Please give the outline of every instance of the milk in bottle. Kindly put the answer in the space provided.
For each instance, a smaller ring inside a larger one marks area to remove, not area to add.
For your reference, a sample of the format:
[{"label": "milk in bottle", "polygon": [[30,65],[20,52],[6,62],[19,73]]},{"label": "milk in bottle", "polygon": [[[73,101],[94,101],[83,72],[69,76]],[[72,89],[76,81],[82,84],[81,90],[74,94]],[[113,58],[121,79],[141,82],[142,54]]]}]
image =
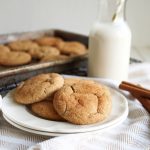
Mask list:
[{"label": "milk in bottle", "polygon": [[[115,14],[111,21],[109,21],[105,18],[103,18],[107,16],[104,16],[94,24],[90,32],[89,39],[88,70],[88,76],[106,78],[120,81],[123,80],[127,80],[128,76],[128,70],[130,54],[131,40],[131,32],[129,27],[127,23],[124,19],[124,14],[123,16],[125,0],[119,0],[118,5],[118,7]],[[100,5],[104,5],[103,11],[107,4],[107,0],[101,0],[101,1]]]}]

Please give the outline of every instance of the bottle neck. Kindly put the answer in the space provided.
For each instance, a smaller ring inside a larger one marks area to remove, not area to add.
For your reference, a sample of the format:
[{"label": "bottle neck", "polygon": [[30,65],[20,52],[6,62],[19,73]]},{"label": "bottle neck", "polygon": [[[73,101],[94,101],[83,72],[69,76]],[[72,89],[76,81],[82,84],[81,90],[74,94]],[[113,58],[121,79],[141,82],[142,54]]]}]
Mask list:
[{"label": "bottle neck", "polygon": [[[112,1],[106,0],[98,0],[98,17],[97,17],[99,22],[115,22],[119,20],[124,20],[125,18],[125,12],[126,0],[112,0],[114,1],[110,0]],[[112,4],[114,4],[114,8],[113,6]],[[114,9],[115,7],[115,11]]]},{"label": "bottle neck", "polygon": [[126,0],[118,0],[117,8],[112,18],[112,21],[115,22],[119,20],[124,20],[125,18],[125,12]]}]

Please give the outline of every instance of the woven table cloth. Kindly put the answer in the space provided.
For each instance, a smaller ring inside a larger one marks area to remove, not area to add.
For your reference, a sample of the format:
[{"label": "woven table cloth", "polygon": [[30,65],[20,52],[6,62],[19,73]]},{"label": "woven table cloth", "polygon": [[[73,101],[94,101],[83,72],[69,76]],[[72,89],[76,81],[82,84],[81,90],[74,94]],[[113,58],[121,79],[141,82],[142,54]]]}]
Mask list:
[{"label": "woven table cloth", "polygon": [[[92,133],[84,135],[85,134],[77,135],[79,134],[73,135],[67,135],[59,137],[50,137],[38,135],[26,132],[16,128],[6,122],[2,115],[2,113],[0,110],[0,150],[24,150],[28,149],[33,150],[98,150],[102,149],[107,150],[127,150],[125,149],[131,150],[135,149],[136,150],[150,150],[150,115],[141,104],[141,103],[134,98],[126,92],[123,94],[128,98],[129,113],[127,118],[124,122],[117,126],[99,133]],[[141,84],[145,87],[150,88],[150,63],[140,63],[138,64],[131,64],[129,71],[129,81],[135,83]],[[114,85],[113,86],[117,88],[118,85],[110,82],[110,86]]]}]

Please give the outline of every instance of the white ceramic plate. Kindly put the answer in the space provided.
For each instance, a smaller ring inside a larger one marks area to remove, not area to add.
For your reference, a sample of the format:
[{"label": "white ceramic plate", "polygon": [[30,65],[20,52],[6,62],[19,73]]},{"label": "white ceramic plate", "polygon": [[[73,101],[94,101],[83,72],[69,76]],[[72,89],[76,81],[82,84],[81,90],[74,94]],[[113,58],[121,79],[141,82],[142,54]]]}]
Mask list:
[{"label": "white ceramic plate", "polygon": [[[3,116],[7,122],[14,126],[15,127],[24,131],[26,131],[30,133],[39,134],[37,135],[52,136],[56,136],[71,135],[68,133],[60,133],[46,132],[36,130],[28,128],[26,128],[22,126],[17,124],[10,119],[4,115]],[[90,132],[76,133],[72,133],[75,134],[85,134],[96,133],[96,134],[101,132],[105,132],[104,131],[114,127],[122,123],[126,118],[126,116],[123,118],[118,122],[108,127],[104,128],[102,129],[104,130],[95,130]]]},{"label": "white ceramic plate", "polygon": [[[121,94],[117,91],[111,88],[110,87],[110,91],[112,96],[112,110],[110,115],[107,119],[102,122],[94,124],[88,125],[76,125],[66,122],[62,122],[46,120],[35,116],[28,111],[24,105],[16,104],[18,103],[14,102],[13,97],[12,98],[13,91],[9,92],[5,97],[2,102],[2,109],[3,113],[7,118],[11,119],[15,123],[26,128],[27,128],[44,132],[63,133],[76,133],[87,132],[97,130],[101,130],[103,129],[111,126],[118,123],[121,120],[126,118],[128,114],[128,104],[126,98]],[[96,82],[101,82],[97,80],[96,80]]]}]

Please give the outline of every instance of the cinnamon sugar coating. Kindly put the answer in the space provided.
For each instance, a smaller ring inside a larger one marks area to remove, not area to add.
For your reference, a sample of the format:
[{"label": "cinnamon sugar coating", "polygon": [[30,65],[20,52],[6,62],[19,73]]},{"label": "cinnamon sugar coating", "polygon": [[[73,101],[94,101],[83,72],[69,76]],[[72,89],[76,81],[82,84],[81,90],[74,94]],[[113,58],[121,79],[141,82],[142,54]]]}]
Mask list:
[{"label": "cinnamon sugar coating", "polygon": [[14,96],[15,101],[22,104],[30,104],[41,101],[50,96],[56,91],[62,87],[64,83],[64,80],[62,76],[56,73],[50,73],[46,74],[41,74],[31,78],[27,80],[18,86],[15,91]]},{"label": "cinnamon sugar coating", "polygon": [[31,111],[36,114],[36,115],[41,117],[45,119],[53,120],[58,121],[64,121],[64,120],[55,110],[53,106],[53,99],[51,98],[47,98],[46,100],[39,102],[31,104],[30,107]]},{"label": "cinnamon sugar coating", "polygon": [[54,96],[53,104],[55,109],[59,114],[61,116],[66,119],[66,120],[75,124],[80,124],[80,125],[96,123],[96,122],[103,121],[110,114],[111,108],[111,98],[109,90],[104,86],[91,81],[86,81],[82,80],[78,82],[71,85],[66,85],[56,92]]}]

